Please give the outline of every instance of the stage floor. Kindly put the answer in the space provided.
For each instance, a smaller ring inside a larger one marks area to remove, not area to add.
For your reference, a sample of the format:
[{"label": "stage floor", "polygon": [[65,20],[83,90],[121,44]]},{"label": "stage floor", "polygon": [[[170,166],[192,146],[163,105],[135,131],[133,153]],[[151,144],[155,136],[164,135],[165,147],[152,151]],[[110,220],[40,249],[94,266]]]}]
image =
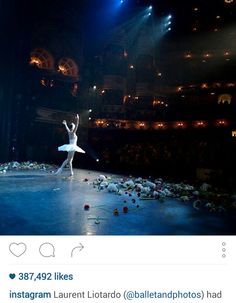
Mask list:
[{"label": "stage floor", "polygon": [[[206,211],[198,211],[192,207],[192,203],[187,203],[171,198],[167,198],[163,201],[155,200],[141,200],[136,196],[130,196],[126,194],[118,195],[94,188],[92,182],[101,174],[105,174],[100,172],[77,169],[73,178],[66,178],[67,173],[58,177],[48,172],[38,171],[28,171],[8,172],[0,176],[0,235],[7,235],[225,235],[236,234],[235,215],[229,212],[213,213]],[[112,212],[116,207],[119,211],[119,215],[115,216]],[[128,206],[128,213],[121,212],[124,206]],[[90,204],[89,211],[84,210],[84,204]],[[85,177],[89,181],[84,181]]]}]

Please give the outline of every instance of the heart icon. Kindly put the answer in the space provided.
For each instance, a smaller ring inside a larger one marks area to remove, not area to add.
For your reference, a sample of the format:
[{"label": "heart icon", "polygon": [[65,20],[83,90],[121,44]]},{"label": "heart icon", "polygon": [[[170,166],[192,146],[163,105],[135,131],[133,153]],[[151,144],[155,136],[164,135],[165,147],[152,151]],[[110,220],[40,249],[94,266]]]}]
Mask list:
[{"label": "heart icon", "polygon": [[26,244],[21,242],[22,243],[12,243],[9,245],[9,249],[12,254],[17,257],[19,257],[25,253],[27,246],[26,248]]},{"label": "heart icon", "polygon": [[10,274],[9,275],[10,279],[14,279],[16,275],[12,273]]}]

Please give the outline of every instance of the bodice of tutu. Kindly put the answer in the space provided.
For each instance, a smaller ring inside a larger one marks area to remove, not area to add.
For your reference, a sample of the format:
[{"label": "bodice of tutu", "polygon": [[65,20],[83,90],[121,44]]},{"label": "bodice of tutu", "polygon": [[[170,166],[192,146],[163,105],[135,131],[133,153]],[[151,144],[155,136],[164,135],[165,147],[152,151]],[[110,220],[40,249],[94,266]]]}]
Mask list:
[{"label": "bodice of tutu", "polygon": [[70,134],[69,137],[69,144],[76,145],[77,143],[77,139],[78,139],[77,135],[73,133],[74,134]]}]

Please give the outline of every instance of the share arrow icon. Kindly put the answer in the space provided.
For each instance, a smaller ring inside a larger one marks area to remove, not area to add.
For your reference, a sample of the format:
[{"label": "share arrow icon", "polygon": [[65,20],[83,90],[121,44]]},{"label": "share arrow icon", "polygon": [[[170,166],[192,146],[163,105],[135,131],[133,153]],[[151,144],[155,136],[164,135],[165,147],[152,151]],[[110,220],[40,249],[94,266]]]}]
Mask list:
[{"label": "share arrow icon", "polygon": [[79,245],[73,248],[71,252],[71,257],[77,256],[75,255],[80,252],[84,249],[84,247],[80,242]]}]

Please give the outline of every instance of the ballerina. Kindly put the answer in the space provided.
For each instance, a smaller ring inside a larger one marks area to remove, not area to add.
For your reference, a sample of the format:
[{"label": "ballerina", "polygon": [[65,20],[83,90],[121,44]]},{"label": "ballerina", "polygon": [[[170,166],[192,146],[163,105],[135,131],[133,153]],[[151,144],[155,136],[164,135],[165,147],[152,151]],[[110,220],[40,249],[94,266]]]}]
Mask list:
[{"label": "ballerina", "polygon": [[55,174],[60,174],[65,166],[68,164],[70,169],[70,176],[73,176],[73,169],[72,164],[75,152],[85,153],[85,151],[79,147],[77,145],[77,140],[78,138],[76,134],[79,124],[79,116],[77,113],[76,118],[76,124],[72,123],[71,124],[71,128],[68,127],[66,120],[63,120],[62,124],[64,124],[68,134],[69,138],[69,144],[66,144],[59,147],[58,148],[59,151],[66,151],[68,152],[67,159],[62,163],[61,167],[57,170]]}]

